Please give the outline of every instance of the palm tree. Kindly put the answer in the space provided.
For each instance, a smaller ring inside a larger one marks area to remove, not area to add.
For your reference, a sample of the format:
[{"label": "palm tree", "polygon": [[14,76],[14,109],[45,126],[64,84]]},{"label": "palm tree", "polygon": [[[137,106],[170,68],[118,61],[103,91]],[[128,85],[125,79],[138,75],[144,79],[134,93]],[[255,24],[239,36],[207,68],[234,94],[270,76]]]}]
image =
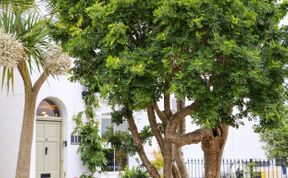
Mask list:
[{"label": "palm tree", "polygon": [[[0,65],[2,65],[2,89],[4,85],[4,81],[6,81],[8,91],[13,87],[14,79],[14,71],[16,68],[19,72],[24,85],[24,94],[25,96],[22,129],[20,139],[16,173],[16,178],[29,178],[30,176],[31,149],[33,137],[33,132],[35,116],[36,102],[37,96],[41,87],[46,80],[49,74],[55,75],[62,74],[67,71],[70,65],[68,55],[63,54],[58,48],[47,48],[51,45],[48,42],[48,32],[41,18],[37,13],[24,11],[18,9],[17,11],[13,10],[14,6],[8,4],[8,6],[2,6],[0,13],[0,48],[2,46],[2,54],[0,49]],[[31,76],[35,68],[42,73],[34,83],[31,80]]]}]

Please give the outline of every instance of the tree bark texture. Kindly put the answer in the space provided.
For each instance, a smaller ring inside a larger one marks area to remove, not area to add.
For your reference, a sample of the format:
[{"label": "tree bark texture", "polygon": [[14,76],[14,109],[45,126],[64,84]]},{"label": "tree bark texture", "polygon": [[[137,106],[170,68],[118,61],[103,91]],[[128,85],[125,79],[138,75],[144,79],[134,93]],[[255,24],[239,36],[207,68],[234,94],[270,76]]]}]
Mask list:
[{"label": "tree bark texture", "polygon": [[[178,136],[177,131],[179,125],[184,118],[191,113],[196,105],[195,101],[194,103],[192,103],[192,104],[182,108],[172,115],[168,122],[167,126],[165,130],[164,147],[163,146],[164,154],[164,178],[171,178],[172,176],[172,166],[173,154],[173,150],[172,148],[174,143],[172,138]],[[165,102],[164,100],[164,104],[165,106]]]},{"label": "tree bark texture", "polygon": [[207,137],[203,138],[202,143],[202,150],[204,151],[205,169],[205,178],[219,178],[220,176],[221,164],[222,156],[227,138],[228,134],[228,126],[226,125],[222,125],[218,128],[220,129],[218,136],[216,131],[214,131],[214,134],[217,134],[212,137]]},{"label": "tree bark texture", "polygon": [[174,147],[173,151],[174,159],[177,165],[178,171],[179,169],[180,177],[183,178],[188,178],[189,176],[186,166],[185,161],[183,157],[183,153],[181,149],[182,148],[178,148]]},{"label": "tree bark texture", "polygon": [[170,139],[165,138],[164,141],[163,153],[165,154],[163,155],[164,161],[164,178],[172,178],[172,156],[173,158],[172,151],[172,143],[168,140]]},{"label": "tree bark texture", "polygon": [[37,97],[32,94],[26,94],[25,97],[24,111],[23,118],[22,129],[20,139],[19,150],[18,154],[17,167],[16,174],[16,178],[29,178],[30,176],[30,171],[31,153],[31,149],[33,137],[33,132],[35,116],[36,98]]},{"label": "tree bark texture", "polygon": [[[177,147],[174,145],[173,151],[174,159],[176,163],[179,170],[180,176],[181,174],[181,178],[188,178],[189,176],[188,172],[183,155],[182,149],[181,147]],[[185,116],[180,122],[178,127],[177,134],[180,135],[184,135],[186,131],[186,123]],[[185,100],[179,100],[178,98],[177,103],[177,110],[179,111],[185,107]]]},{"label": "tree bark texture", "polygon": [[149,122],[151,129],[152,132],[155,137],[160,148],[162,150],[164,144],[163,137],[161,133],[159,128],[158,127],[155,114],[153,107],[154,106],[150,106],[148,107],[147,108],[147,113]]},{"label": "tree bark texture", "polygon": [[[148,107],[147,108],[147,112],[148,118],[151,128],[151,130],[156,139],[157,142],[160,148],[162,156],[164,157],[163,147],[164,145],[164,140],[159,128],[158,128],[155,114],[153,106],[152,105]],[[172,169],[173,177],[176,178],[181,178],[180,173],[176,165],[172,164]]]},{"label": "tree bark texture", "polygon": [[133,138],[133,140],[135,144],[137,149],[137,153],[138,153],[141,160],[144,166],[147,170],[151,177],[156,178],[161,178],[161,177],[158,172],[155,166],[151,163],[146,154],[143,147],[140,136],[139,136],[137,127],[134,121],[134,118],[131,116],[128,120],[129,129]]},{"label": "tree bark texture", "polygon": [[172,162],[172,172],[173,178],[181,178],[181,175],[177,166]]},{"label": "tree bark texture", "polygon": [[22,125],[22,129],[21,131],[19,147],[16,172],[15,178],[30,178],[30,170],[31,156],[31,152],[33,137],[34,122],[35,118],[36,104],[36,100],[40,89],[43,84],[46,80],[48,76],[49,75],[44,72],[42,73],[33,86],[31,80],[29,71],[25,62],[26,61],[21,61],[17,67],[20,74],[24,83],[25,98],[24,103],[24,108]]}]

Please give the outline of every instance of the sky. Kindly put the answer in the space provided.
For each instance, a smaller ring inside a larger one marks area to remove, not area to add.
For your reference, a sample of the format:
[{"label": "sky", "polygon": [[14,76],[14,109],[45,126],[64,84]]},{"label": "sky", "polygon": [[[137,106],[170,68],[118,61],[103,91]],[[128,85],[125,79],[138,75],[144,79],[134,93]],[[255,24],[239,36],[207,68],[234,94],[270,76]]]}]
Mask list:
[{"label": "sky", "polygon": [[288,15],[286,15],[284,19],[280,22],[280,26],[284,25],[288,25]]}]

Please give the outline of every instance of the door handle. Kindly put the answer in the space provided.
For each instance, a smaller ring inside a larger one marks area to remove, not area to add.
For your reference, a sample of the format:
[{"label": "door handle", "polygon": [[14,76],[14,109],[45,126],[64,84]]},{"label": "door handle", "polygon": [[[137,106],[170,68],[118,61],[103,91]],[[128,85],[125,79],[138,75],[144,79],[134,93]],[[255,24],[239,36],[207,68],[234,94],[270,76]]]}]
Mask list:
[{"label": "door handle", "polygon": [[45,155],[49,154],[48,153],[48,147],[45,147]]}]

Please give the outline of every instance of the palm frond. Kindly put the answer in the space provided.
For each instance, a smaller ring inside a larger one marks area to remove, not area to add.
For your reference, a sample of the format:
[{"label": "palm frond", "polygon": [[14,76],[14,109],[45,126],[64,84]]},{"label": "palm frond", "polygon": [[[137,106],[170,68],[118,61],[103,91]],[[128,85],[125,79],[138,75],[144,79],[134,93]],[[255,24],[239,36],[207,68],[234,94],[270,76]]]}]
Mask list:
[{"label": "palm frond", "polygon": [[2,70],[1,85],[1,89],[3,90],[5,85],[5,81],[6,83],[7,92],[11,91],[10,90],[11,88],[13,92],[14,88],[14,69],[10,69],[6,67],[3,67]]},{"label": "palm frond", "polygon": [[[49,40],[48,37],[48,31],[45,24],[43,19],[35,12],[26,12],[25,14],[17,12],[12,11],[7,9],[3,9],[0,13],[0,28],[5,32],[10,34],[20,41],[23,45],[25,49],[26,61],[31,74],[36,66],[37,70],[41,70],[44,66],[43,52],[48,45]],[[6,76],[6,80],[9,84],[7,86],[9,89],[9,86],[13,86],[14,79],[13,70],[3,68],[3,72],[5,69],[6,71],[2,73],[2,87],[3,89],[4,76]]]}]

